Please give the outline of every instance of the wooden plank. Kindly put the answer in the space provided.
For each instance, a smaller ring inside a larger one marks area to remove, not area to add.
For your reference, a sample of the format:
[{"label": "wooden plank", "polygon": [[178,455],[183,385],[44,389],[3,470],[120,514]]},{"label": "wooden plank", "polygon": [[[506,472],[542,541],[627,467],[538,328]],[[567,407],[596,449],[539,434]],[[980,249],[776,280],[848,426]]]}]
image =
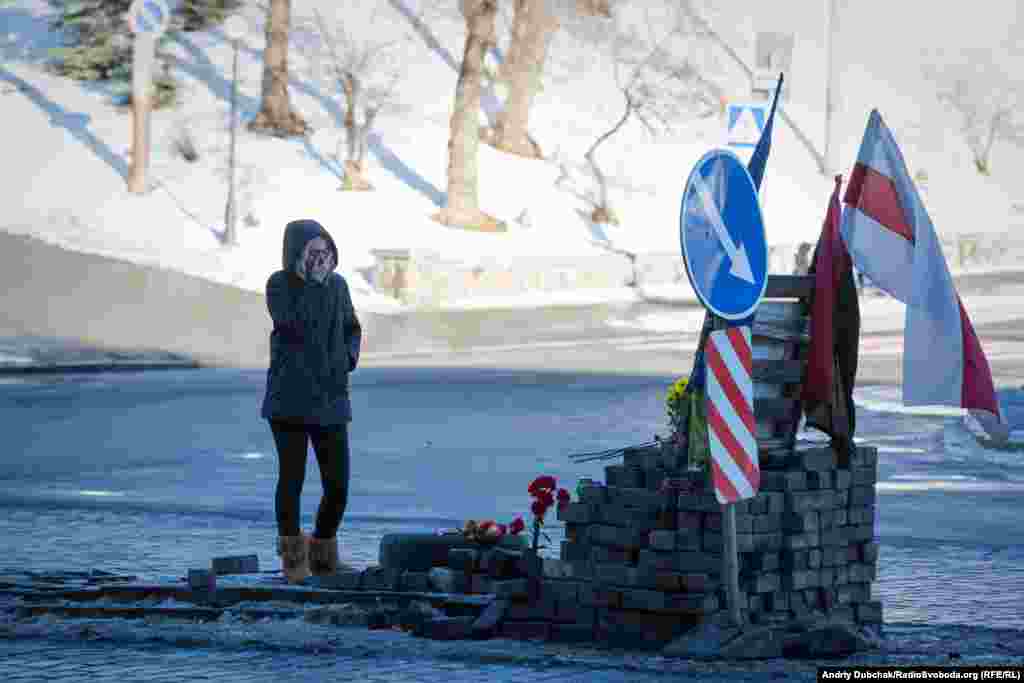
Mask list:
[{"label": "wooden plank", "polygon": [[810,298],[813,292],[813,277],[809,276],[769,275],[765,293],[765,298],[788,298],[805,299]]},{"label": "wooden plank", "polygon": [[803,380],[805,369],[805,362],[798,360],[753,360],[753,378],[755,382],[786,384],[800,384]]},{"label": "wooden plank", "polygon": [[787,325],[782,325],[769,321],[761,321],[755,320],[752,329],[752,336],[757,337],[785,342],[794,342],[807,345],[810,341],[810,336],[806,331],[795,329],[791,326]]},{"label": "wooden plank", "polygon": [[780,398],[778,399],[765,399],[755,400],[755,415],[758,420],[764,419],[777,420],[791,420],[799,409],[797,400],[786,398]]}]

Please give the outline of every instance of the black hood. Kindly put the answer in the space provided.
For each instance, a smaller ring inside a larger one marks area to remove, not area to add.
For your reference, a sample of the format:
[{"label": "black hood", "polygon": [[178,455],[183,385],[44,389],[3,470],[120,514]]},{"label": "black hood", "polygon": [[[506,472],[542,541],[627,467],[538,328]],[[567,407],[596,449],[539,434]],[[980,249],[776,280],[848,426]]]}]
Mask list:
[{"label": "black hood", "polygon": [[309,242],[318,237],[323,237],[333,254],[335,266],[339,263],[338,251],[333,239],[324,227],[316,221],[311,219],[300,219],[288,223],[285,228],[283,244],[282,269],[296,275],[298,263],[306,246]]}]

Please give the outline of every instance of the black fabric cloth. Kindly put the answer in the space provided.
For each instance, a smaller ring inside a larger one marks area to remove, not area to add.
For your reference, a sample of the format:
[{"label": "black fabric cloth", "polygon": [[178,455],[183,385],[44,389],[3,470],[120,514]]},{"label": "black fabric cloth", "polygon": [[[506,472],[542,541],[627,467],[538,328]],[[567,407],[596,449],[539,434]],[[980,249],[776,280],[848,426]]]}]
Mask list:
[{"label": "black fabric cloth", "polygon": [[272,274],[267,281],[266,300],[273,327],[270,337],[270,363],[267,373],[267,385],[261,409],[261,417],[317,425],[338,425],[352,419],[348,374],[357,367],[361,345],[361,327],[353,305],[347,283],[339,273],[332,272],[320,283],[300,277],[297,269],[307,244],[318,237],[323,238],[334,256],[333,263],[337,263],[337,248],[332,238],[320,224],[309,219],[288,223],[285,230],[282,260],[283,269]]},{"label": "black fabric cloth", "polygon": [[304,483],[309,442],[312,442],[321,477],[323,493],[315,519],[314,537],[322,539],[334,538],[347,508],[350,473],[350,457],[347,424],[326,427],[272,420],[270,424],[278,453],[279,473],[276,489],[275,506],[278,529],[281,536],[297,536],[300,532],[300,498]]}]

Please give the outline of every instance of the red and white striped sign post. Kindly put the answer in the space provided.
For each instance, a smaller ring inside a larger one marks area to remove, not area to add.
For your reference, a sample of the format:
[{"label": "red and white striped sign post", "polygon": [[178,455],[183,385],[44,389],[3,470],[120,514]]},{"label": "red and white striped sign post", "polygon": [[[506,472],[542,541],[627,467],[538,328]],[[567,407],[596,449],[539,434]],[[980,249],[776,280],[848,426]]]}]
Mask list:
[{"label": "red and white striped sign post", "polygon": [[760,482],[753,390],[751,326],[737,326],[711,331],[705,350],[707,387],[706,408],[712,479],[716,497],[723,509],[723,574],[728,592],[730,616],[735,624],[741,623],[739,605],[738,564],[734,502],[756,496]]}]

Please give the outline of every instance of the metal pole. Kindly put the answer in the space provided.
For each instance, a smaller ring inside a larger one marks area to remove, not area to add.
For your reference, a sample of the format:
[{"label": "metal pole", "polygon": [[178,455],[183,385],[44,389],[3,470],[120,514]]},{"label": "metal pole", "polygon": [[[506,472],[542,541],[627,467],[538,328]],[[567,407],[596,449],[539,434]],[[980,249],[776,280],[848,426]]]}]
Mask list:
[{"label": "metal pole", "polygon": [[724,504],[721,506],[723,515],[723,575],[726,585],[729,616],[734,626],[742,626],[742,620],[740,608],[740,596],[738,574],[738,563],[735,512],[735,504]]},{"label": "metal pole", "polygon": [[832,157],[833,152],[832,137],[832,121],[834,109],[834,67],[835,63],[834,56],[834,35],[837,24],[837,0],[825,0],[826,6],[826,77],[825,100],[825,127],[824,156],[825,175],[832,175],[835,167]]},{"label": "metal pole", "polygon": [[228,245],[237,245],[235,191],[235,179],[237,132],[236,133],[237,105],[238,60],[239,49],[238,40],[232,41],[233,49],[233,74],[231,96],[230,119],[229,179],[229,186],[225,220],[225,240]]}]

